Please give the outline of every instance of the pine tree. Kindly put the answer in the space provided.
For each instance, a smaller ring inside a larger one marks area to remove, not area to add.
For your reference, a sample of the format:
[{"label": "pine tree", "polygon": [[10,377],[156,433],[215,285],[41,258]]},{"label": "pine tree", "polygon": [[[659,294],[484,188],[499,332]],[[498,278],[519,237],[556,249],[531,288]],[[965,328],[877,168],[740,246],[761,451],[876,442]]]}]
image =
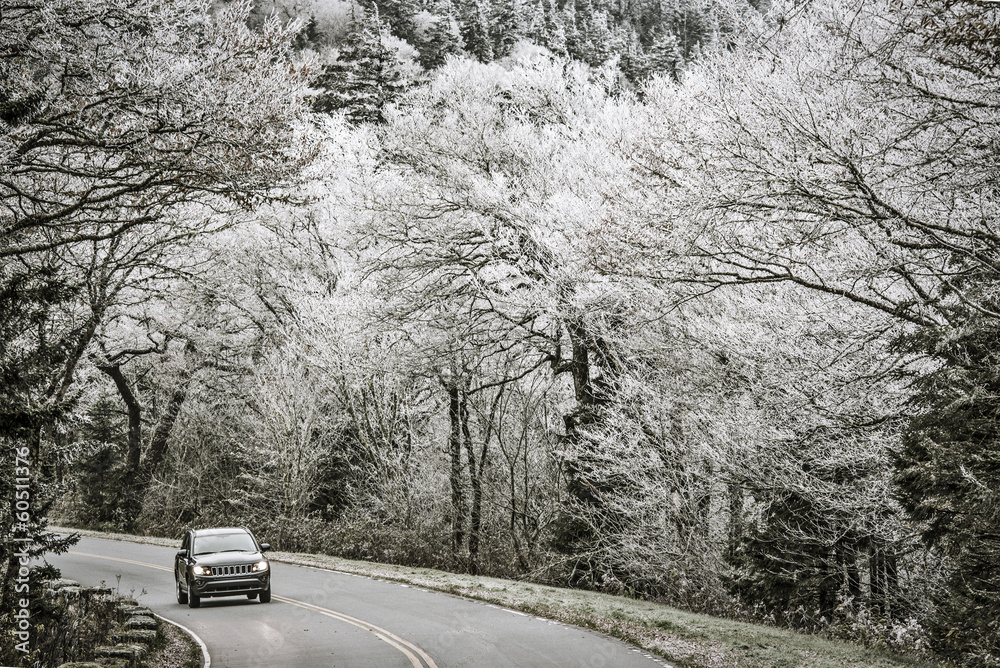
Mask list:
[{"label": "pine tree", "polygon": [[310,16],[301,30],[296,37],[295,43],[295,47],[300,50],[308,48],[319,48],[325,36],[319,29],[315,16]]},{"label": "pine tree", "polygon": [[660,36],[668,32],[676,36],[680,52],[684,57],[688,57],[698,49],[705,46],[712,41],[715,23],[711,12],[702,5],[688,0],[670,0],[661,5],[661,22],[652,34]]},{"label": "pine tree", "polygon": [[314,97],[313,108],[317,111],[328,113],[343,111],[352,123],[384,123],[383,108],[395,100],[406,87],[399,70],[395,53],[384,44],[388,29],[375,10],[370,14],[365,14],[354,22],[336,61],[325,66],[313,85],[321,91]]},{"label": "pine tree", "polygon": [[[939,94],[926,92],[919,83],[911,89],[932,99],[930,128],[955,135],[976,137],[970,143],[948,139],[947,148],[926,163],[926,147],[920,146],[916,164],[922,179],[942,177],[936,195],[953,201],[964,198],[976,204],[963,217],[930,219],[937,225],[911,247],[937,252],[940,325],[926,327],[898,340],[903,350],[920,354],[935,364],[915,381],[914,414],[895,465],[901,501],[914,519],[924,523],[923,541],[948,556],[948,589],[939,596],[932,634],[938,650],[962,666],[994,668],[1000,664],[1000,241],[996,234],[996,190],[987,174],[995,174],[997,153],[981,139],[998,136],[996,115],[977,117],[971,111],[982,107],[986,90],[991,97],[1000,87],[1000,62],[996,59],[1000,33],[1000,15],[971,0],[920,0],[912,22],[902,27],[906,35],[917,35],[923,55],[940,66],[939,81],[965,82],[954,88],[962,93],[941,106]],[[977,119],[957,133],[948,125],[951,118]],[[951,236],[938,237],[940,228]]]},{"label": "pine tree", "polygon": [[420,50],[420,62],[426,69],[430,70],[440,67],[445,63],[448,56],[460,54],[463,50],[463,41],[461,36],[453,7],[450,0],[444,0],[437,5],[435,10],[436,18],[433,24],[428,30]]},{"label": "pine tree", "polygon": [[667,75],[674,80],[678,80],[684,59],[680,43],[676,35],[668,30],[660,28],[657,32],[651,45],[647,51],[644,66],[644,78],[649,78],[659,74]]},{"label": "pine tree", "polygon": [[[902,503],[914,519],[926,523],[922,538],[930,547],[941,548],[953,558],[948,590],[938,601],[938,613],[931,630],[940,644],[936,649],[965,665],[992,665],[975,657],[1000,656],[1000,501],[1000,325],[996,319],[970,312],[961,329],[930,328],[900,340],[907,350],[924,353],[939,364],[936,370],[917,379],[918,393],[912,403],[920,415],[911,422],[896,463]],[[993,291],[992,307],[994,313],[1000,306],[1000,281],[994,280],[979,289]],[[965,292],[975,289],[956,279],[956,288]]]},{"label": "pine tree", "polygon": [[538,42],[547,48],[553,53],[560,56],[567,56],[567,39],[563,16],[559,11],[555,0],[541,0],[543,11],[543,23],[542,34]]},{"label": "pine tree", "polygon": [[524,10],[520,0],[494,0],[490,32],[494,52],[497,57],[502,57],[509,54],[514,44],[524,36],[523,16]]},{"label": "pine tree", "polygon": [[[0,263],[0,453],[0,588],[0,610],[15,610],[15,580],[19,579],[23,553],[35,560],[49,552],[62,552],[79,539],[62,538],[47,532],[47,514],[56,496],[50,479],[53,462],[42,459],[41,434],[45,428],[60,420],[71,407],[70,402],[54,402],[47,391],[61,370],[77,331],[60,331],[58,309],[71,299],[74,292],[51,266],[24,268],[21,262]],[[14,641],[9,641],[0,650],[0,659],[5,663],[19,661],[24,656],[14,651]],[[14,620],[6,614],[0,617],[0,634],[9,639],[14,638]],[[40,568],[36,561],[32,573]],[[24,504],[19,508],[16,499]]]},{"label": "pine tree", "polygon": [[646,78],[648,59],[640,41],[639,35],[634,29],[627,33],[623,40],[624,45],[620,54],[619,67],[626,78],[633,83],[638,83]]},{"label": "pine tree", "polygon": [[[611,56],[614,48],[612,35],[608,25],[608,15],[602,11],[595,11],[591,0],[576,0],[575,9],[570,11],[571,6],[575,3],[568,2],[564,11],[567,18],[567,49],[570,55],[591,65],[598,66],[607,61]],[[570,15],[573,21],[573,29],[570,30]]]},{"label": "pine tree", "polygon": [[577,25],[577,13],[575,0],[567,0],[562,8],[559,12],[565,40],[566,55],[575,56],[577,51],[580,37]]},{"label": "pine tree", "polygon": [[492,7],[489,0],[465,0],[459,5],[460,23],[460,33],[467,52],[481,62],[487,63],[495,59],[490,34],[490,23],[488,18],[492,12]]},{"label": "pine tree", "polygon": [[[906,613],[898,607],[899,582],[897,561],[898,543],[890,531],[867,531],[853,510],[835,507],[813,489],[837,488],[846,499],[863,493],[859,488],[877,483],[866,461],[822,462],[823,454],[804,443],[796,444],[802,476],[796,485],[781,487],[772,483],[767,490],[755,490],[755,496],[763,504],[760,516],[728,556],[737,573],[733,589],[747,602],[762,603],[766,611],[798,628],[807,628],[822,616],[831,623],[847,601],[866,606],[870,614],[888,618]],[[748,480],[744,483],[750,490],[759,485],[759,481]]]},{"label": "pine tree", "polygon": [[541,44],[544,38],[546,22],[545,17],[544,3],[540,0],[525,0],[522,4],[522,16],[521,25],[523,37],[537,44]]},{"label": "pine tree", "polygon": [[613,29],[608,12],[601,10],[594,12],[588,29],[589,39],[592,45],[592,65],[601,65],[609,61],[614,55],[620,51],[623,45],[623,41],[617,31]]},{"label": "pine tree", "polygon": [[391,34],[411,44],[419,43],[417,27],[414,18],[417,10],[412,0],[363,0],[362,5],[368,14],[377,14],[388,27]]}]

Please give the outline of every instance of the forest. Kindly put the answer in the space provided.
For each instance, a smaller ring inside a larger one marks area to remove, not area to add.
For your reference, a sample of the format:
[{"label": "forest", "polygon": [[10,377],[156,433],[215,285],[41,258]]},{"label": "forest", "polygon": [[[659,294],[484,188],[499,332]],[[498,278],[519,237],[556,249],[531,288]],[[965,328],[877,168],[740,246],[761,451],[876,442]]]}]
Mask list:
[{"label": "forest", "polygon": [[978,668],[1000,666],[1000,3],[984,0],[0,0],[0,490],[0,628],[8,634],[18,556],[26,541],[35,556],[66,548],[46,522],[167,537],[205,523],[247,525],[278,548],[586,588],[900,650]]}]

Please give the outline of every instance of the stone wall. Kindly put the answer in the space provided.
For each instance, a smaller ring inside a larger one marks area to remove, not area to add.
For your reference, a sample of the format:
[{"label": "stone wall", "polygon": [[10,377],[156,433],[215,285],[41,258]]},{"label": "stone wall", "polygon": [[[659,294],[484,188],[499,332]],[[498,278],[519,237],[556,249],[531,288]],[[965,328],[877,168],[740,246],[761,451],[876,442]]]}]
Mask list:
[{"label": "stone wall", "polygon": [[36,618],[43,622],[36,625],[36,645],[41,651],[44,664],[61,668],[139,668],[142,660],[150,651],[157,638],[158,621],[147,608],[138,605],[134,599],[116,594],[108,587],[85,587],[71,580],[60,579],[42,583],[42,615]]}]

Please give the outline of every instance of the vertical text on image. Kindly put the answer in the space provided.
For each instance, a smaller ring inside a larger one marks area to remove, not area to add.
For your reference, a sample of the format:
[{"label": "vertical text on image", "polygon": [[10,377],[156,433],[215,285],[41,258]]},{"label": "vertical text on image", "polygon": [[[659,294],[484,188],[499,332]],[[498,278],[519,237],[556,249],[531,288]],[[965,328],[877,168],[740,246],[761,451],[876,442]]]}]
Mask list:
[{"label": "vertical text on image", "polygon": [[18,595],[14,617],[15,623],[16,650],[25,654],[29,653],[30,633],[30,598],[29,569],[30,559],[27,546],[31,541],[29,525],[31,520],[30,459],[29,447],[15,448],[15,490],[13,502],[13,515],[15,519],[13,537],[19,548],[14,556],[18,559],[18,572],[14,592]]}]

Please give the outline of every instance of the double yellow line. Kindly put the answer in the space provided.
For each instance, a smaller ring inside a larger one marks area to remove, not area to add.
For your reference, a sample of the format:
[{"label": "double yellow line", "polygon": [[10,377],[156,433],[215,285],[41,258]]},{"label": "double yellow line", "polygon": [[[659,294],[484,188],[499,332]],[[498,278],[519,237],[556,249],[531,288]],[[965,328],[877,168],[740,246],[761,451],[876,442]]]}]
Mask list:
[{"label": "double yellow line", "polygon": [[310,610],[347,623],[367,631],[406,655],[414,668],[424,668],[424,663],[419,662],[422,658],[428,668],[437,668],[436,664],[430,656],[416,645],[386,630],[345,614],[311,604],[281,596],[273,595],[273,598],[305,609]]},{"label": "double yellow line", "polygon": [[[423,650],[414,644],[384,629],[346,614],[298,600],[282,596],[272,595],[273,599],[312,611],[352,625],[367,631],[404,654],[414,668],[438,668],[433,659]],[[120,562],[146,567],[173,573],[173,569],[159,565],[127,559],[74,551],[67,552],[73,555]]]}]

